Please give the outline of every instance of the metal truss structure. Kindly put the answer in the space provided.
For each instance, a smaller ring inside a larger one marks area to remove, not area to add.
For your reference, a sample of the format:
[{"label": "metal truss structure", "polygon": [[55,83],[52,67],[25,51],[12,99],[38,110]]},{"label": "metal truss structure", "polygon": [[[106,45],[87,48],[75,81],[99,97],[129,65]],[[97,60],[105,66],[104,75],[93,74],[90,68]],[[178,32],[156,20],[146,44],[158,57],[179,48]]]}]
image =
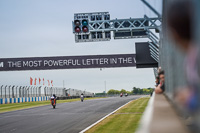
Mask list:
[{"label": "metal truss structure", "polygon": [[[73,28],[73,32],[75,35],[75,42],[86,42],[105,41],[110,41],[111,39],[111,32],[113,32],[114,39],[119,39],[140,38],[148,38],[152,41],[150,42],[149,43],[148,41],[150,50],[151,56],[155,61],[159,62],[159,38],[155,34],[156,31],[157,33],[161,31],[162,19],[161,15],[145,0],[141,0],[147,7],[157,15],[157,17],[151,18],[145,15],[144,16],[143,18],[138,18],[120,19],[116,19],[110,20],[110,14],[107,12],[86,13],[84,13],[74,14],[74,22],[72,22]],[[75,32],[76,25],[75,21],[77,20],[82,21],[87,20],[88,23],[87,28],[88,28],[87,32]],[[156,30],[153,33],[152,30]]]},{"label": "metal truss structure", "polygon": [[161,23],[161,19],[159,18],[148,18],[145,14],[144,18],[138,18],[122,19],[108,20],[96,21],[92,22],[94,21],[89,22],[90,32],[98,32],[115,31],[124,31],[141,30],[150,29],[154,29],[158,28],[157,24],[155,23]]},{"label": "metal truss structure", "polygon": [[161,18],[150,18],[145,15],[144,18],[137,18],[123,19],[107,20],[103,20],[89,21],[89,32],[87,33],[75,33],[75,41],[78,42],[84,42],[103,41],[109,41],[111,38],[111,31],[113,31],[114,37],[114,39],[118,39],[135,38],[146,38],[149,36],[147,30],[152,29],[154,29],[159,30],[159,26],[161,26]]}]

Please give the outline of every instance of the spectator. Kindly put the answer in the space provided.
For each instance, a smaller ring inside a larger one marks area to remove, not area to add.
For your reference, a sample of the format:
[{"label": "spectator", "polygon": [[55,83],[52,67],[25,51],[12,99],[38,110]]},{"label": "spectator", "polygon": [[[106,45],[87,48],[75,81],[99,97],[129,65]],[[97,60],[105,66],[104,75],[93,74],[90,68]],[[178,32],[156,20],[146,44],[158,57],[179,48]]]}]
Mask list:
[{"label": "spectator", "polygon": [[159,76],[157,76],[156,79],[155,83],[157,84],[155,86],[156,88],[159,84]]},{"label": "spectator", "polygon": [[164,86],[165,80],[164,71],[160,71],[158,74],[159,80],[160,80],[160,84],[155,88],[155,93],[160,94],[164,92],[165,90],[165,84]]}]

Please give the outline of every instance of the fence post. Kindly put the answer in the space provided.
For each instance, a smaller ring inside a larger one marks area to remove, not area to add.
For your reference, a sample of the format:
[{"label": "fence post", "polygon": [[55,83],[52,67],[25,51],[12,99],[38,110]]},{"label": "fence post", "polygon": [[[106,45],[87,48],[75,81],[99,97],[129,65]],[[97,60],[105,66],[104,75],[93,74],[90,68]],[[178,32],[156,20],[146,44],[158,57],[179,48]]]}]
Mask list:
[{"label": "fence post", "polygon": [[16,86],[16,99],[18,97],[17,94],[17,90],[18,86]]},{"label": "fence post", "polygon": [[23,90],[24,92],[24,85],[21,89],[21,97],[23,97],[23,92],[24,94]]},{"label": "fence post", "polygon": [[39,96],[41,96],[41,87],[43,86],[40,86],[39,89]]},{"label": "fence post", "polygon": [[7,84],[5,87],[5,99],[6,97],[6,92]]},{"label": "fence post", "polygon": [[30,89],[31,87],[29,85],[28,90],[28,97],[30,97]]},{"label": "fence post", "polygon": [[2,92],[3,84],[1,87],[1,99],[2,97]]},{"label": "fence post", "polygon": [[29,97],[29,90],[30,86],[28,86],[27,89],[27,97]]},{"label": "fence post", "polygon": [[9,87],[9,99],[10,97],[10,90],[11,84]]},{"label": "fence post", "polygon": [[25,90],[26,86],[23,86],[22,91],[22,97],[24,97]]},{"label": "fence post", "polygon": [[37,87],[35,87],[35,97],[37,97]]},{"label": "fence post", "polygon": [[35,87],[33,87],[33,98],[35,95]]},{"label": "fence post", "polygon": [[25,89],[25,93],[24,97],[27,97],[27,90],[28,86],[27,86],[23,89]]},{"label": "fence post", "polygon": [[12,98],[14,98],[14,87],[16,86],[12,86]]},{"label": "fence post", "polygon": [[44,87],[44,94],[46,97],[46,87]]},{"label": "fence post", "polygon": [[31,97],[33,97],[32,92],[32,90],[33,86],[31,86],[30,90],[31,88]]},{"label": "fence post", "polygon": [[19,97],[21,97],[21,87],[23,86],[20,86],[19,89]]},{"label": "fence post", "polygon": [[34,87],[35,96],[34,94],[35,98],[36,96],[36,87]]},{"label": "fence post", "polygon": [[37,87],[35,87],[35,98],[37,95]]}]

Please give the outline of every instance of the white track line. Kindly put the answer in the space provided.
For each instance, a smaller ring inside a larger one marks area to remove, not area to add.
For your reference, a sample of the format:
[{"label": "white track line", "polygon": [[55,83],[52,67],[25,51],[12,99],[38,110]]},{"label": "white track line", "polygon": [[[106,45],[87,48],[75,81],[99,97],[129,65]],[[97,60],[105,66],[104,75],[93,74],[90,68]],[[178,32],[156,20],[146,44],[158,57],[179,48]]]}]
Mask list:
[{"label": "white track line", "polygon": [[[107,115],[96,122],[89,126],[83,130],[78,133],[83,133],[88,130],[94,126],[99,123],[106,118],[120,109],[132,101],[134,100],[132,100],[127,103],[121,106],[112,112]],[[133,99],[136,100],[138,99]]]}]

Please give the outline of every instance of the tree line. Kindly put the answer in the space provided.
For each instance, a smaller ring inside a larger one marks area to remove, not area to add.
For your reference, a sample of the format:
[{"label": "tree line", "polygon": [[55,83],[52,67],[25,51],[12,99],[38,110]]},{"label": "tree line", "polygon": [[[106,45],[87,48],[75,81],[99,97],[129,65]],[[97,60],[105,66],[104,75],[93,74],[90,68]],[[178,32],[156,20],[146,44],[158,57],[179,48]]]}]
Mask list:
[{"label": "tree line", "polygon": [[121,93],[126,94],[126,93],[130,95],[131,94],[135,95],[133,94],[137,95],[135,94],[149,94],[154,91],[152,90],[155,88],[138,88],[134,87],[133,86],[132,91],[127,91],[124,89],[119,90],[111,89],[106,93],[109,94],[120,94]]}]

